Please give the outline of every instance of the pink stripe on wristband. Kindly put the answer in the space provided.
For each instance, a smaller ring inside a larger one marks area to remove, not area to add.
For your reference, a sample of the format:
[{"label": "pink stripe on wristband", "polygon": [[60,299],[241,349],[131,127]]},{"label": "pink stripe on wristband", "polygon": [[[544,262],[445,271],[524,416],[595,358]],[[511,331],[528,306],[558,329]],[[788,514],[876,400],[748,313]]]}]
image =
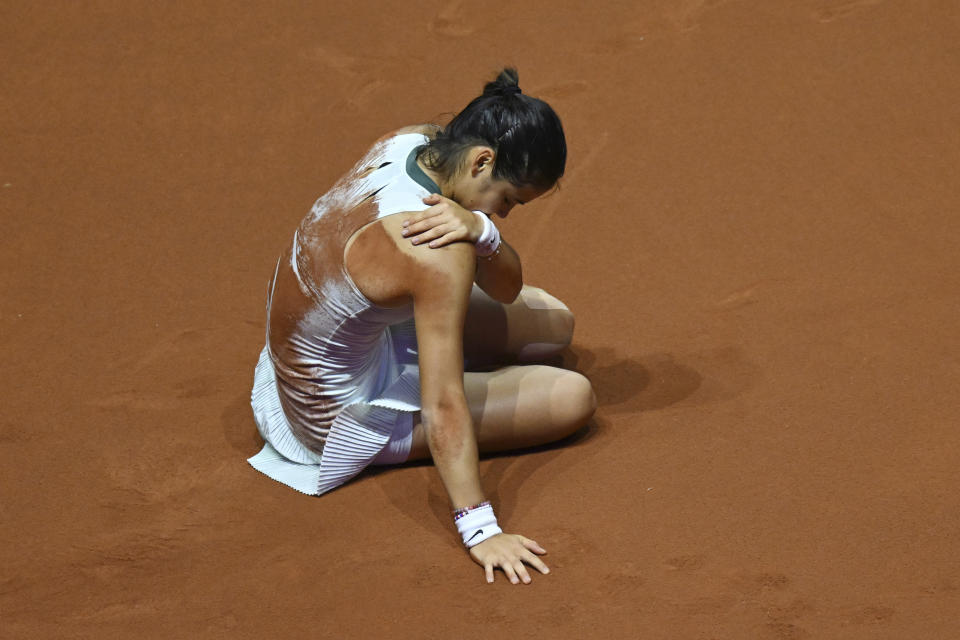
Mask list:
[{"label": "pink stripe on wristband", "polygon": [[454,517],[455,521],[460,518],[464,516],[471,511],[478,509],[482,507],[491,505],[490,501],[483,501],[483,502],[467,507],[460,508],[456,509],[452,512]]}]

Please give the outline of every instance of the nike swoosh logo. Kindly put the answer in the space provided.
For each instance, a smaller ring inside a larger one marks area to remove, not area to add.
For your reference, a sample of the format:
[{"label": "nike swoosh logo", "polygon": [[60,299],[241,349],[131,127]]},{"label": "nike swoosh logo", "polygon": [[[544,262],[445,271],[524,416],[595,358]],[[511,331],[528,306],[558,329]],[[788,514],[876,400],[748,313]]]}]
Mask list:
[{"label": "nike swoosh logo", "polygon": [[471,541],[478,535],[483,533],[483,529],[479,529],[478,531],[469,538],[467,542],[469,543]]}]

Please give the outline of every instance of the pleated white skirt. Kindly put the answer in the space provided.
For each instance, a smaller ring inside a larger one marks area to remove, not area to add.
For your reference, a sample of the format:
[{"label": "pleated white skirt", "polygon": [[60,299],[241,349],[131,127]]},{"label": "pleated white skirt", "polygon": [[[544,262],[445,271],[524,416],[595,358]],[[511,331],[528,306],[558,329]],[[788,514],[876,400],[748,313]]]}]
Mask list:
[{"label": "pleated white skirt", "polygon": [[413,364],[402,364],[394,381],[378,398],[351,404],[344,408],[332,424],[320,456],[306,447],[294,435],[280,403],[274,369],[268,350],[264,347],[255,371],[251,402],[258,429],[265,442],[263,450],[247,460],[254,468],[275,480],[305,494],[320,495],[345,483],[371,464],[394,464],[406,461],[410,449],[414,413],[419,410],[419,368]]}]

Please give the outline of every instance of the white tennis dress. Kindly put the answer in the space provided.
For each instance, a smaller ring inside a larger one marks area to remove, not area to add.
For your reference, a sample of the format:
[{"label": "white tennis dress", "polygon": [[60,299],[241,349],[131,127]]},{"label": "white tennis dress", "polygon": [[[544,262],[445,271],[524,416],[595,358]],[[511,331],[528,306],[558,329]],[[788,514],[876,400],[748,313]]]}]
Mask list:
[{"label": "white tennis dress", "polygon": [[344,248],[349,238],[360,228],[389,214],[427,209],[421,198],[440,190],[415,162],[416,149],[427,142],[427,136],[407,129],[380,139],[359,163],[317,201],[297,229],[292,242],[279,261],[268,291],[266,343],[256,369],[252,398],[253,414],[266,445],[248,462],[264,474],[303,493],[319,495],[346,482],[372,462],[403,462],[409,453],[413,414],[421,409],[412,303],[398,308],[381,308],[366,298],[351,279],[344,265]]}]

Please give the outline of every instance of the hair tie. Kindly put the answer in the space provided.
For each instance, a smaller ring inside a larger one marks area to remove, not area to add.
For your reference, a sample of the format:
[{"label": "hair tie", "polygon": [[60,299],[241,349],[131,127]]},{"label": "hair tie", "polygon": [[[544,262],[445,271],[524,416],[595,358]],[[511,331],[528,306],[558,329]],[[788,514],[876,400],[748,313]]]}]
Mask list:
[{"label": "hair tie", "polygon": [[507,85],[502,87],[501,92],[504,96],[518,95],[522,93],[521,89],[518,85],[514,84],[512,85]]}]

